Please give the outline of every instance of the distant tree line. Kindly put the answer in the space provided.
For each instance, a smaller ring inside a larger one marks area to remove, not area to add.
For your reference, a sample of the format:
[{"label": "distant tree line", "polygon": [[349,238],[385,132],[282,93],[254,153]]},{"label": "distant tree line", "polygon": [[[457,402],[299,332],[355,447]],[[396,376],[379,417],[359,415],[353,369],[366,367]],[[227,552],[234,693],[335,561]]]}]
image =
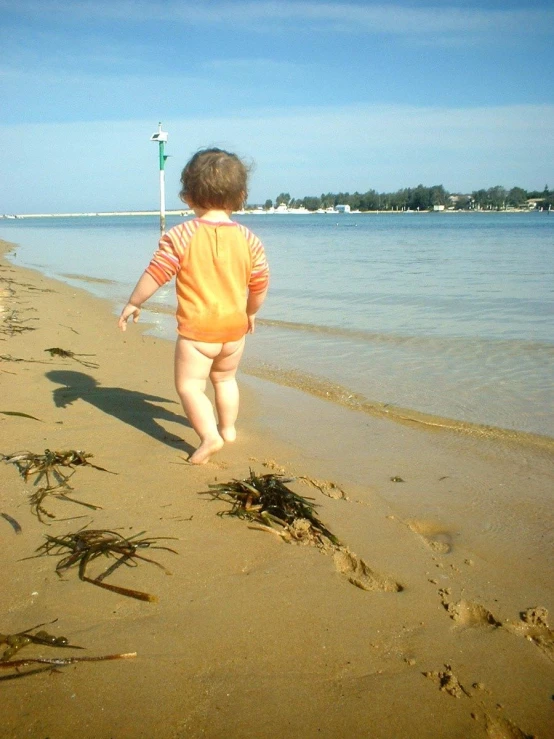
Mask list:
[{"label": "distant tree line", "polygon": [[312,211],[343,205],[349,205],[351,210],[362,211],[418,210],[420,211],[433,210],[434,206],[442,206],[459,210],[503,210],[509,207],[526,207],[528,199],[538,199],[538,207],[546,209],[554,209],[554,194],[547,186],[541,191],[528,191],[520,187],[513,187],[509,190],[499,185],[491,188],[476,190],[469,194],[450,193],[441,185],[425,186],[421,184],[413,188],[405,188],[389,193],[384,192],[380,193],[372,189],[364,193],[354,192],[325,193],[320,196],[306,196],[302,198],[291,198],[290,193],[280,193],[274,201],[268,199],[263,206],[267,209],[284,204],[290,208],[303,208]]}]

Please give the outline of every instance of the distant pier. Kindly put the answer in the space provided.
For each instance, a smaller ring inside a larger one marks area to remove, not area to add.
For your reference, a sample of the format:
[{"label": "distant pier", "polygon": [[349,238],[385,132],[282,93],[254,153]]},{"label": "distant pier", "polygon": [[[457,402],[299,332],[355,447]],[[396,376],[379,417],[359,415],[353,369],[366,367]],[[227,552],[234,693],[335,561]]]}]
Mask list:
[{"label": "distant pier", "polygon": [[[159,211],[116,211],[112,212],[94,212],[72,213],[46,213],[24,214],[6,214],[0,215],[0,218],[7,219],[45,218],[91,217],[122,216],[159,216]],[[169,215],[185,216],[190,215],[194,212],[190,210],[170,210],[165,212]]]}]

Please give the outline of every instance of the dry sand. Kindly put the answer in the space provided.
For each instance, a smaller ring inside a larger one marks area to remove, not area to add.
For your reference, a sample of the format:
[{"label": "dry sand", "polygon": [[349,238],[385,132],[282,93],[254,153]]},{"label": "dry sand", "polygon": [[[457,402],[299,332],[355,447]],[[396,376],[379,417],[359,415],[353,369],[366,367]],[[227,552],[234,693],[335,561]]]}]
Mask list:
[{"label": "dry sand", "polygon": [[[552,451],[547,448],[468,437],[452,431],[431,431],[379,419],[243,374],[239,439],[201,468],[184,462],[197,440],[181,414],[172,382],[172,343],[147,336],[141,323],[120,334],[110,305],[76,289],[1,262],[0,452],[78,449],[93,454],[92,462],[118,474],[79,466],[71,480],[74,498],[102,507],[97,511],[49,497],[44,505],[55,517],[41,523],[31,510],[32,479],[25,483],[13,464],[0,463],[0,510],[20,523],[21,534],[0,516],[1,633],[12,634],[57,619],[47,630],[87,649],[81,652],[30,645],[17,655],[24,657],[138,653],[134,659],[73,665],[1,683],[1,737],[132,739],[192,737],[488,737],[495,739],[553,735],[553,636],[547,621],[552,610]],[[200,493],[211,483],[247,477],[250,468],[259,473],[278,472],[314,479],[319,487],[299,479],[291,487],[319,503],[319,516],[349,549],[325,552],[250,529],[245,521],[216,515],[230,506]],[[152,537],[178,537],[166,543],[178,552],[147,551],[174,574],[142,561],[137,568],[120,567],[107,582],[156,594],[157,602],[142,602],[82,582],[73,568],[61,580],[54,572],[58,557],[30,558],[46,537],[71,533],[84,526]],[[44,352],[51,346],[94,356],[77,358],[98,364],[94,368]],[[37,421],[5,412],[31,414]],[[0,678],[14,673],[1,667]]]}]

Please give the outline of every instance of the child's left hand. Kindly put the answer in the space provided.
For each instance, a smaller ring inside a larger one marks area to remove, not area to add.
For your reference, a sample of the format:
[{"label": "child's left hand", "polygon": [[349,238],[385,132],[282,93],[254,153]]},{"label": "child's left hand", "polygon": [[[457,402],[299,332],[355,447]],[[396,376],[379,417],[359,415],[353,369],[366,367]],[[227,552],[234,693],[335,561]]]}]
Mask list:
[{"label": "child's left hand", "polygon": [[137,323],[140,314],[141,308],[130,303],[128,303],[123,309],[120,316],[118,323],[118,327],[123,331],[125,331],[127,327],[127,321],[132,317],[134,323]]}]

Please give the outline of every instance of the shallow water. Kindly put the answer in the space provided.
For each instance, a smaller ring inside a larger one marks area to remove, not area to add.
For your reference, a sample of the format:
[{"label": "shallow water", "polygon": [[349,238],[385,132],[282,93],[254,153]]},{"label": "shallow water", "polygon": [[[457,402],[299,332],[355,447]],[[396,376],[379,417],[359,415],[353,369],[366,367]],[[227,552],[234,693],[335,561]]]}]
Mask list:
[{"label": "shallow water", "polygon": [[[255,336],[249,339],[244,367],[263,374],[264,368],[300,378],[305,387],[337,383],[347,392],[378,402],[463,421],[554,436],[552,361],[554,357],[554,216],[540,213],[287,215],[262,215],[237,217],[259,235],[266,247],[272,272],[270,297],[262,310]],[[122,305],[156,246],[159,222],[156,217],[94,217],[0,221],[0,238],[21,244],[13,259]],[[155,332],[168,338],[174,336],[173,288],[170,284],[159,291],[143,316],[155,323]],[[168,227],[182,219],[168,218]]]}]

